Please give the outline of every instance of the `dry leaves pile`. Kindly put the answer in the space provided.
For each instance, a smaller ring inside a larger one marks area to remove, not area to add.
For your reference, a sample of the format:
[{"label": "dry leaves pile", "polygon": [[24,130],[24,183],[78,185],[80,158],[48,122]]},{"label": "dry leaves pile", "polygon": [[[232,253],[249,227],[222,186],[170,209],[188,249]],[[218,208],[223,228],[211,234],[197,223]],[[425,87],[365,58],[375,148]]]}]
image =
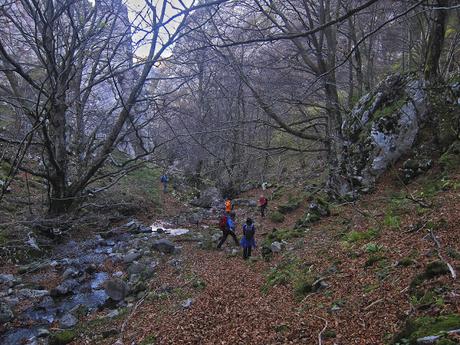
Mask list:
[{"label": "dry leaves pile", "polygon": [[[404,203],[404,211],[399,214],[397,227],[385,223],[386,209],[392,194],[399,188],[388,180],[381,183],[376,193],[363,197],[358,203],[343,205],[334,209],[332,216],[314,225],[292,253],[319,273],[323,273],[329,288],[307,295],[302,301],[295,297],[290,285],[275,286],[266,293],[261,292],[268,270],[283,258],[279,254],[269,264],[263,261],[245,262],[240,256],[231,258],[226,251],[199,250],[194,243],[185,243],[182,254],[184,267],[179,271],[165,263],[150,287],[158,299],[148,297],[131,318],[123,336],[125,344],[155,338],[157,344],[319,344],[386,344],[400,330],[409,316],[446,314],[459,311],[460,285],[448,275],[424,282],[421,286],[428,289],[441,286],[445,287],[444,304],[420,310],[411,305],[409,286],[414,277],[423,271],[428,263],[437,259],[435,245],[423,227],[418,230],[416,224],[422,224],[429,220],[436,228],[435,233],[442,246],[442,253],[458,271],[460,261],[448,255],[447,250],[460,250],[460,193],[455,188],[439,193],[432,198],[432,207],[424,212],[415,202]],[[376,226],[381,228],[380,235],[375,239],[354,243],[343,243],[344,234],[352,230],[363,231]],[[382,259],[366,267],[366,263],[371,255],[364,247],[370,242],[376,242],[380,246]],[[258,218],[259,228],[258,239],[275,225]],[[188,297],[194,298],[190,308],[180,307],[181,302]],[[415,263],[406,267],[397,263],[409,256]],[[416,183],[411,186],[410,193],[416,193],[419,187]],[[291,224],[296,220],[293,215],[285,222]],[[204,283],[197,288],[196,279]],[[248,211],[238,210],[241,216]],[[459,182],[459,175],[453,179]]]}]

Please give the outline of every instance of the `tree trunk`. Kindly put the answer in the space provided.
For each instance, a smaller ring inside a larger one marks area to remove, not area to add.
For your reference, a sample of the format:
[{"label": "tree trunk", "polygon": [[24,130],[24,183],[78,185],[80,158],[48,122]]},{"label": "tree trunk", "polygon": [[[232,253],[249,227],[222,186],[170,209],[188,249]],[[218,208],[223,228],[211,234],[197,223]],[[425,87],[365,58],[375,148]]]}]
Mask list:
[{"label": "tree trunk", "polygon": [[428,45],[425,59],[424,74],[425,79],[432,82],[438,80],[439,61],[442,51],[446,29],[446,25],[448,14],[446,9],[440,9],[449,5],[449,0],[437,0],[434,5],[441,8],[439,9],[434,9],[434,17],[431,24],[428,40]]}]

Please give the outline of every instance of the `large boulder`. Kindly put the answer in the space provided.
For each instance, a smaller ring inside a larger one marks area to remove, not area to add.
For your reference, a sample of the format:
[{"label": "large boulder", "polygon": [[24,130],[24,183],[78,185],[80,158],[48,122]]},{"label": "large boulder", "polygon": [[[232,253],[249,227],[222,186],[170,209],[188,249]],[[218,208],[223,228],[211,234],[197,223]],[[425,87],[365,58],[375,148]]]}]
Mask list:
[{"label": "large boulder", "polygon": [[152,247],[153,249],[166,254],[173,254],[175,251],[175,247],[174,243],[170,241],[165,239],[160,239],[162,240],[155,241],[152,245]]},{"label": "large boulder", "polygon": [[335,192],[342,196],[354,197],[357,192],[365,192],[372,189],[377,178],[381,175],[402,156],[409,153],[415,143],[421,129],[428,117],[428,98],[426,93],[424,80],[417,79],[414,75],[397,75],[390,76],[379,84],[376,90],[366,95],[358,102],[342,125],[342,130],[344,137],[344,153],[340,158],[338,175],[343,177],[342,183],[335,183]]},{"label": "large boulder", "polygon": [[128,287],[126,283],[120,279],[115,278],[108,280],[105,284],[105,291],[107,295],[111,298],[116,301],[120,301],[122,300],[127,296],[128,292]]},{"label": "large boulder", "polygon": [[200,192],[200,197],[195,199],[190,202],[191,205],[204,208],[210,208],[217,205],[221,202],[221,194],[217,188],[213,187],[211,187]]}]

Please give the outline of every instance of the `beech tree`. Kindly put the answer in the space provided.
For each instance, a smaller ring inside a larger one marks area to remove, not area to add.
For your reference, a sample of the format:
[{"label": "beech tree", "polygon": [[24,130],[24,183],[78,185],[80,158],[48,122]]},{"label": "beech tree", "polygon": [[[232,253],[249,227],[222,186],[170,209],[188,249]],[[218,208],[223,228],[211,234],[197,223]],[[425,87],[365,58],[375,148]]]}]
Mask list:
[{"label": "beech tree", "polygon": [[[12,112],[14,117],[20,119],[22,131],[14,133],[8,130],[0,132],[0,140],[9,147],[3,158],[10,162],[14,169],[24,171],[46,180],[49,188],[49,215],[58,215],[69,211],[85,197],[85,188],[103,178],[100,173],[102,167],[112,152],[127,138],[136,138],[141,149],[134,158],[124,163],[124,169],[109,174],[117,176],[134,167],[132,163],[138,158],[152,153],[155,148],[143,145],[139,132],[151,119],[141,116],[136,108],[140,101],[144,86],[151,76],[152,68],[164,59],[164,54],[178,38],[193,31],[195,27],[187,22],[190,14],[198,10],[225,2],[224,0],[201,3],[193,1],[188,5],[166,0],[156,2],[146,1],[144,8],[133,14],[134,20],[130,21],[126,6],[119,1],[99,0],[93,5],[86,1],[21,0],[16,2],[1,1],[0,10],[3,25],[0,34],[0,76],[2,80],[0,99]],[[143,37],[139,43],[147,47],[145,57],[134,61],[132,34]],[[37,164],[25,164],[23,159],[27,152],[33,157]]]}]

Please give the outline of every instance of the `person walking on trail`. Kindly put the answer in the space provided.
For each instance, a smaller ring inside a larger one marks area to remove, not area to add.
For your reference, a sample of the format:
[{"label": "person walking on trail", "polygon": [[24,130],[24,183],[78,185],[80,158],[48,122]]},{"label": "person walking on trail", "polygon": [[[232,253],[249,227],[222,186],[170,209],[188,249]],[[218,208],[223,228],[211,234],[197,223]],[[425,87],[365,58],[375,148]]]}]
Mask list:
[{"label": "person walking on trail", "polygon": [[234,222],[235,217],[235,213],[231,213],[229,214],[227,213],[222,216],[219,223],[219,226],[223,232],[223,235],[217,247],[219,250],[223,244],[226,240],[229,234],[231,236],[238,247],[239,243],[237,237],[235,233],[236,226]]},{"label": "person walking on trail", "polygon": [[163,192],[165,193],[167,192],[168,182],[169,182],[169,178],[166,173],[162,175],[160,180],[163,185]]},{"label": "person walking on trail", "polygon": [[259,201],[259,205],[260,209],[261,217],[265,217],[265,211],[268,204],[268,202],[267,197],[266,199],[264,195],[261,195]]},{"label": "person walking on trail", "polygon": [[246,222],[243,226],[243,236],[240,242],[240,244],[243,248],[243,259],[245,260],[249,259],[250,256],[251,258],[251,254],[252,248],[256,248],[255,235],[255,226],[252,219],[251,218],[247,218]]},{"label": "person walking on trail", "polygon": [[231,198],[227,198],[225,202],[225,210],[227,214],[231,214],[230,213],[232,209],[232,203],[230,199]]}]

